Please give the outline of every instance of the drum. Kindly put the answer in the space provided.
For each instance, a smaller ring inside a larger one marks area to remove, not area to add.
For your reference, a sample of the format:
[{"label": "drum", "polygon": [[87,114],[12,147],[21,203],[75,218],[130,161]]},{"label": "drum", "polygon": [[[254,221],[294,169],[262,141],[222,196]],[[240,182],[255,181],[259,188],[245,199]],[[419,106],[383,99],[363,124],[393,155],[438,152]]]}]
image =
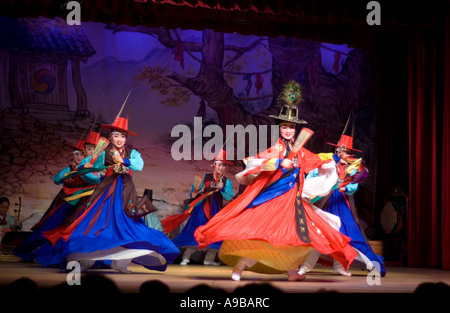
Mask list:
[{"label": "drum", "polygon": [[404,197],[393,197],[392,199],[386,202],[380,214],[380,223],[383,229],[386,234],[391,234],[399,232],[406,224],[407,211],[406,200]]}]

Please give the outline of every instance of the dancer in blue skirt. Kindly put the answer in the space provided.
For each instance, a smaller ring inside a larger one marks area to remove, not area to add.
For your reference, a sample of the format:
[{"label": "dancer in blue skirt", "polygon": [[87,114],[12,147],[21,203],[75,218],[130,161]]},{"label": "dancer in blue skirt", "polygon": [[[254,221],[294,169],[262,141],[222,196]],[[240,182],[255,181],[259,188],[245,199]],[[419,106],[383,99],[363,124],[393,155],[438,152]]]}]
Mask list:
[{"label": "dancer in blue skirt", "polygon": [[[191,200],[185,212],[181,214],[170,216],[162,221],[162,225],[168,233],[177,227],[187,219],[187,223],[181,231],[172,241],[179,247],[185,249],[181,259],[180,265],[187,265],[190,261],[191,256],[198,250],[198,244],[194,236],[196,228],[205,224],[217,213],[224,207],[224,200],[231,200],[234,195],[231,181],[225,176],[226,164],[232,164],[226,158],[226,151],[221,150],[214,159],[212,164],[213,172],[202,175],[196,175],[190,194]],[[210,245],[207,250],[203,261],[204,265],[220,265],[220,262],[216,262],[215,259],[221,244],[220,242]]]},{"label": "dancer in blue skirt", "polygon": [[37,250],[49,241],[45,236],[45,232],[55,229],[61,226],[66,219],[75,212],[78,207],[82,205],[87,199],[87,195],[91,194],[97,185],[101,182],[101,177],[88,176],[76,176],[64,181],[61,179],[69,172],[74,171],[85,157],[84,146],[85,148],[85,140],[79,140],[77,144],[73,147],[72,160],[72,164],[64,168],[57,174],[53,177],[55,184],[64,186],[54,199],[40,221],[32,227],[33,233],[21,244],[14,250],[14,254],[20,257],[25,261],[30,261],[34,259]]},{"label": "dancer in blue skirt", "polygon": [[[355,265],[359,264],[360,267],[369,271],[376,269],[383,278],[386,273],[382,256],[376,255],[370,246],[366,237],[359,225],[359,220],[353,202],[349,201],[349,197],[355,193],[358,187],[358,183],[367,177],[368,173],[361,158],[357,159],[353,157],[352,152],[362,152],[353,148],[353,137],[343,134],[340,139],[337,145],[329,144],[337,147],[334,154],[330,153],[330,158],[333,158],[335,164],[338,177],[338,183],[329,196],[322,199],[322,204],[316,203],[320,208],[340,218],[340,223],[339,232],[351,238],[350,245],[355,249],[358,254],[354,261]],[[351,273],[347,271],[335,260],[326,259],[328,256],[322,256],[314,249],[300,268],[299,273],[303,274],[313,269],[320,257],[322,263],[327,264],[333,262],[334,271],[344,276],[351,276]],[[307,179],[317,176],[317,170],[309,173]]]},{"label": "dancer in blue skirt", "polygon": [[[64,214],[59,214],[59,218],[57,222],[54,220],[51,225],[47,225],[40,230],[40,238],[46,238],[45,243],[38,247],[37,246],[33,252],[34,261],[45,267],[54,266],[66,267],[65,261],[62,257],[63,246],[62,242],[58,242],[63,231],[77,218],[81,215],[90,196],[103,178],[103,174],[99,172],[90,172],[84,175],[75,175],[70,178],[66,179],[66,175],[70,174],[77,170],[78,165],[81,163],[82,158],[75,168],[67,168],[54,177],[55,183],[63,183],[66,185],[72,181],[82,181],[92,184],[89,189],[83,188],[79,190],[74,189],[71,195],[65,198],[66,203],[65,206],[69,205],[74,206]],[[84,152],[85,157],[92,156],[100,137],[100,133],[95,131],[91,131],[84,142],[84,145],[78,144],[79,150]]]},{"label": "dancer in blue skirt", "polygon": [[179,250],[164,233],[146,226],[143,217],[147,214],[157,210],[147,196],[138,198],[132,178],[135,171],[142,171],[144,164],[143,160],[139,152],[125,146],[128,135],[133,136],[138,135],[128,129],[128,119],[122,118],[119,114],[112,125],[101,125],[102,128],[110,130],[110,143],[99,155],[93,164],[90,163],[91,157],[84,159],[80,166],[79,171],[90,168],[93,170],[106,169],[106,173],[101,183],[89,199],[84,211],[62,234],[58,244],[64,241],[62,257],[68,262],[73,261],[80,261],[83,270],[87,269],[94,264],[96,260],[111,260],[111,267],[124,273],[130,272],[127,268],[131,262],[142,265],[148,269],[164,271],[168,262],[172,262],[179,254]]}]

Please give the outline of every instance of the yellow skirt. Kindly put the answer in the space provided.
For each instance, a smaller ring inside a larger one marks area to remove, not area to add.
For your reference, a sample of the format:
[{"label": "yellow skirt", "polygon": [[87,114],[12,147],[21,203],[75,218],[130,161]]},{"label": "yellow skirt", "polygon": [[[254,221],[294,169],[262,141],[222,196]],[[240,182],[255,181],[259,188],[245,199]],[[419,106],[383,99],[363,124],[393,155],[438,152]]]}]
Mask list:
[{"label": "yellow skirt", "polygon": [[227,265],[234,267],[238,261],[240,257],[244,257],[258,261],[258,262],[247,270],[259,273],[274,274],[278,274],[286,272],[288,270],[297,269],[304,262],[312,248],[308,246],[293,246],[289,245],[281,246],[275,246],[267,242],[258,240],[236,240],[224,240],[218,254],[219,258]]}]

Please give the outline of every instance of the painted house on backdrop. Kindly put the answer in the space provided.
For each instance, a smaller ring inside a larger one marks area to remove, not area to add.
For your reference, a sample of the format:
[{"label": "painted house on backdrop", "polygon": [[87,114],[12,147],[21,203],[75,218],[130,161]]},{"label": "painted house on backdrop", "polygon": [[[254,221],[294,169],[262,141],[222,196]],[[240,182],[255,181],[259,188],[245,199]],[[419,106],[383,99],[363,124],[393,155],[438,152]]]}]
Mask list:
[{"label": "painted house on backdrop", "polygon": [[39,110],[60,111],[69,111],[68,90],[68,67],[70,62],[73,86],[77,96],[76,114],[88,115],[87,96],[82,84],[80,69],[80,62],[86,62],[89,57],[93,56],[96,52],[83,31],[81,26],[70,26],[64,19],[30,18],[24,18],[18,19],[6,17],[0,17],[0,78],[0,103],[2,108],[10,107],[14,110],[28,112]]}]

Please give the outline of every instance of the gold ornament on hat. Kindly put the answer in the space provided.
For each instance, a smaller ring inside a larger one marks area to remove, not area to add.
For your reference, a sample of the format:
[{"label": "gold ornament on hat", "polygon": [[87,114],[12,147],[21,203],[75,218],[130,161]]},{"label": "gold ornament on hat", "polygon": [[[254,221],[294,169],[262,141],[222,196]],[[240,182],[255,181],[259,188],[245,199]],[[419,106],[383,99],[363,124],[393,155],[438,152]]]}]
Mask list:
[{"label": "gold ornament on hat", "polygon": [[302,86],[297,82],[293,80],[284,85],[283,90],[278,97],[277,102],[279,104],[283,104],[279,116],[272,115],[269,116],[277,119],[283,121],[300,124],[307,124],[307,122],[298,118],[298,105],[304,101],[302,95]]}]

